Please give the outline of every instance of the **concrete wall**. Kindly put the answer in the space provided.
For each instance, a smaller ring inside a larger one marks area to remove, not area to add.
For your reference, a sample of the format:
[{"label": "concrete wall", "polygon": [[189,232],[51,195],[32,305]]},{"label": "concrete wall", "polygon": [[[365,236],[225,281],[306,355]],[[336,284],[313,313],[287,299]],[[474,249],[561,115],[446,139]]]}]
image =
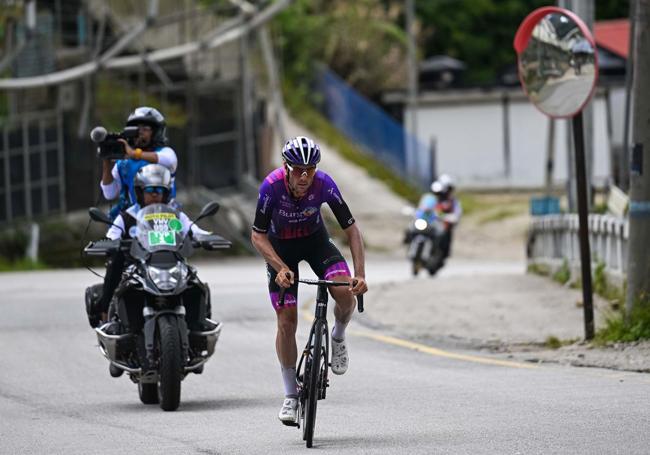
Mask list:
[{"label": "concrete wall", "polygon": [[[509,133],[511,164],[511,173],[506,177],[503,94],[495,93],[450,96],[438,95],[427,100],[426,95],[421,98],[418,108],[418,136],[426,144],[434,138],[437,144],[436,156],[438,172],[455,175],[461,187],[497,187],[530,188],[543,187],[549,120],[540,112],[519,92],[506,92],[509,99]],[[607,118],[605,94],[601,93],[593,99],[594,125],[594,183],[599,186],[604,184],[610,176],[610,141],[607,130]],[[557,120],[555,131],[555,167],[553,180],[556,185],[566,184],[568,167],[567,148],[567,120]],[[610,92],[614,143],[622,144],[624,93],[621,87]]]}]

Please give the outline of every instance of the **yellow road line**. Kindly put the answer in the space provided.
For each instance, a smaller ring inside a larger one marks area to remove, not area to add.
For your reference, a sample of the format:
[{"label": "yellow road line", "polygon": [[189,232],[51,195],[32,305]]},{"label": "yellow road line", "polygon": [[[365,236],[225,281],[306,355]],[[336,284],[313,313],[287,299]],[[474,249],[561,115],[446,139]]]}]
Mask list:
[{"label": "yellow road line", "polygon": [[528,369],[534,369],[538,367],[531,364],[495,359],[484,357],[454,353],[435,348],[425,345],[394,337],[367,332],[355,331],[350,331],[351,334],[375,340],[381,342],[414,350],[435,356],[470,362],[515,368]]},{"label": "yellow road line", "polygon": [[[358,336],[367,338],[384,343],[402,347],[435,356],[468,362],[524,369],[533,369],[538,368],[537,365],[489,358],[450,352],[402,339],[384,335],[377,334],[365,331],[359,331],[353,330],[348,333]],[[305,311],[299,312],[305,321],[312,322],[313,316]],[[301,310],[306,310],[312,306],[310,302],[306,302],[301,306]]]}]

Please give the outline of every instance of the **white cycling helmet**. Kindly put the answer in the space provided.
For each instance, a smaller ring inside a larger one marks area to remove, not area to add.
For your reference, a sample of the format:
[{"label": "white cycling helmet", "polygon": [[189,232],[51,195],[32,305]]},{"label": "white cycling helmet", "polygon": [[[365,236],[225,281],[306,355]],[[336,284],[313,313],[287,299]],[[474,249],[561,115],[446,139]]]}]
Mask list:
[{"label": "white cycling helmet", "polygon": [[432,183],[431,188],[432,193],[436,194],[440,194],[446,191],[446,186],[438,180],[437,180]]},{"label": "white cycling helmet", "polygon": [[454,178],[447,174],[443,174],[438,177],[438,181],[447,189],[449,189],[453,190],[455,186],[455,182]]}]

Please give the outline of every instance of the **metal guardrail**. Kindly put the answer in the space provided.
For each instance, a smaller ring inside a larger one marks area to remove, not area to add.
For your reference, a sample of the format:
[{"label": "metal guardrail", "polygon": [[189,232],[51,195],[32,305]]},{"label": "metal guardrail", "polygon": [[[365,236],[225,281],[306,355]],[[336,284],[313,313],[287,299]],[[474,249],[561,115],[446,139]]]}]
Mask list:
[{"label": "metal guardrail", "polygon": [[[579,228],[578,215],[574,214],[534,216],[529,229],[528,258],[534,260],[544,259],[557,260],[567,260],[570,265],[579,265],[580,255],[578,232]],[[623,277],[626,273],[627,267],[629,228],[628,219],[615,217],[610,215],[589,215],[589,237],[592,259],[596,263],[604,263],[607,271]]]}]

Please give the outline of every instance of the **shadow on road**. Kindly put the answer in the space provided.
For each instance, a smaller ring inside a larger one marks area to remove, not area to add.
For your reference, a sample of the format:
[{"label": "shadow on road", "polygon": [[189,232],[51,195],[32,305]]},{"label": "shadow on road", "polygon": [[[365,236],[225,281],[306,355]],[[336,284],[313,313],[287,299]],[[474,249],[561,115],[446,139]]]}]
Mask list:
[{"label": "shadow on road", "polygon": [[[238,409],[270,406],[273,402],[267,398],[224,398],[222,399],[194,400],[181,400],[180,406],[176,412],[180,412],[223,411]],[[139,402],[132,402],[128,403],[116,403],[112,406],[116,411],[135,412],[142,412],[148,409],[157,412],[162,412],[158,405],[146,405]]]}]

